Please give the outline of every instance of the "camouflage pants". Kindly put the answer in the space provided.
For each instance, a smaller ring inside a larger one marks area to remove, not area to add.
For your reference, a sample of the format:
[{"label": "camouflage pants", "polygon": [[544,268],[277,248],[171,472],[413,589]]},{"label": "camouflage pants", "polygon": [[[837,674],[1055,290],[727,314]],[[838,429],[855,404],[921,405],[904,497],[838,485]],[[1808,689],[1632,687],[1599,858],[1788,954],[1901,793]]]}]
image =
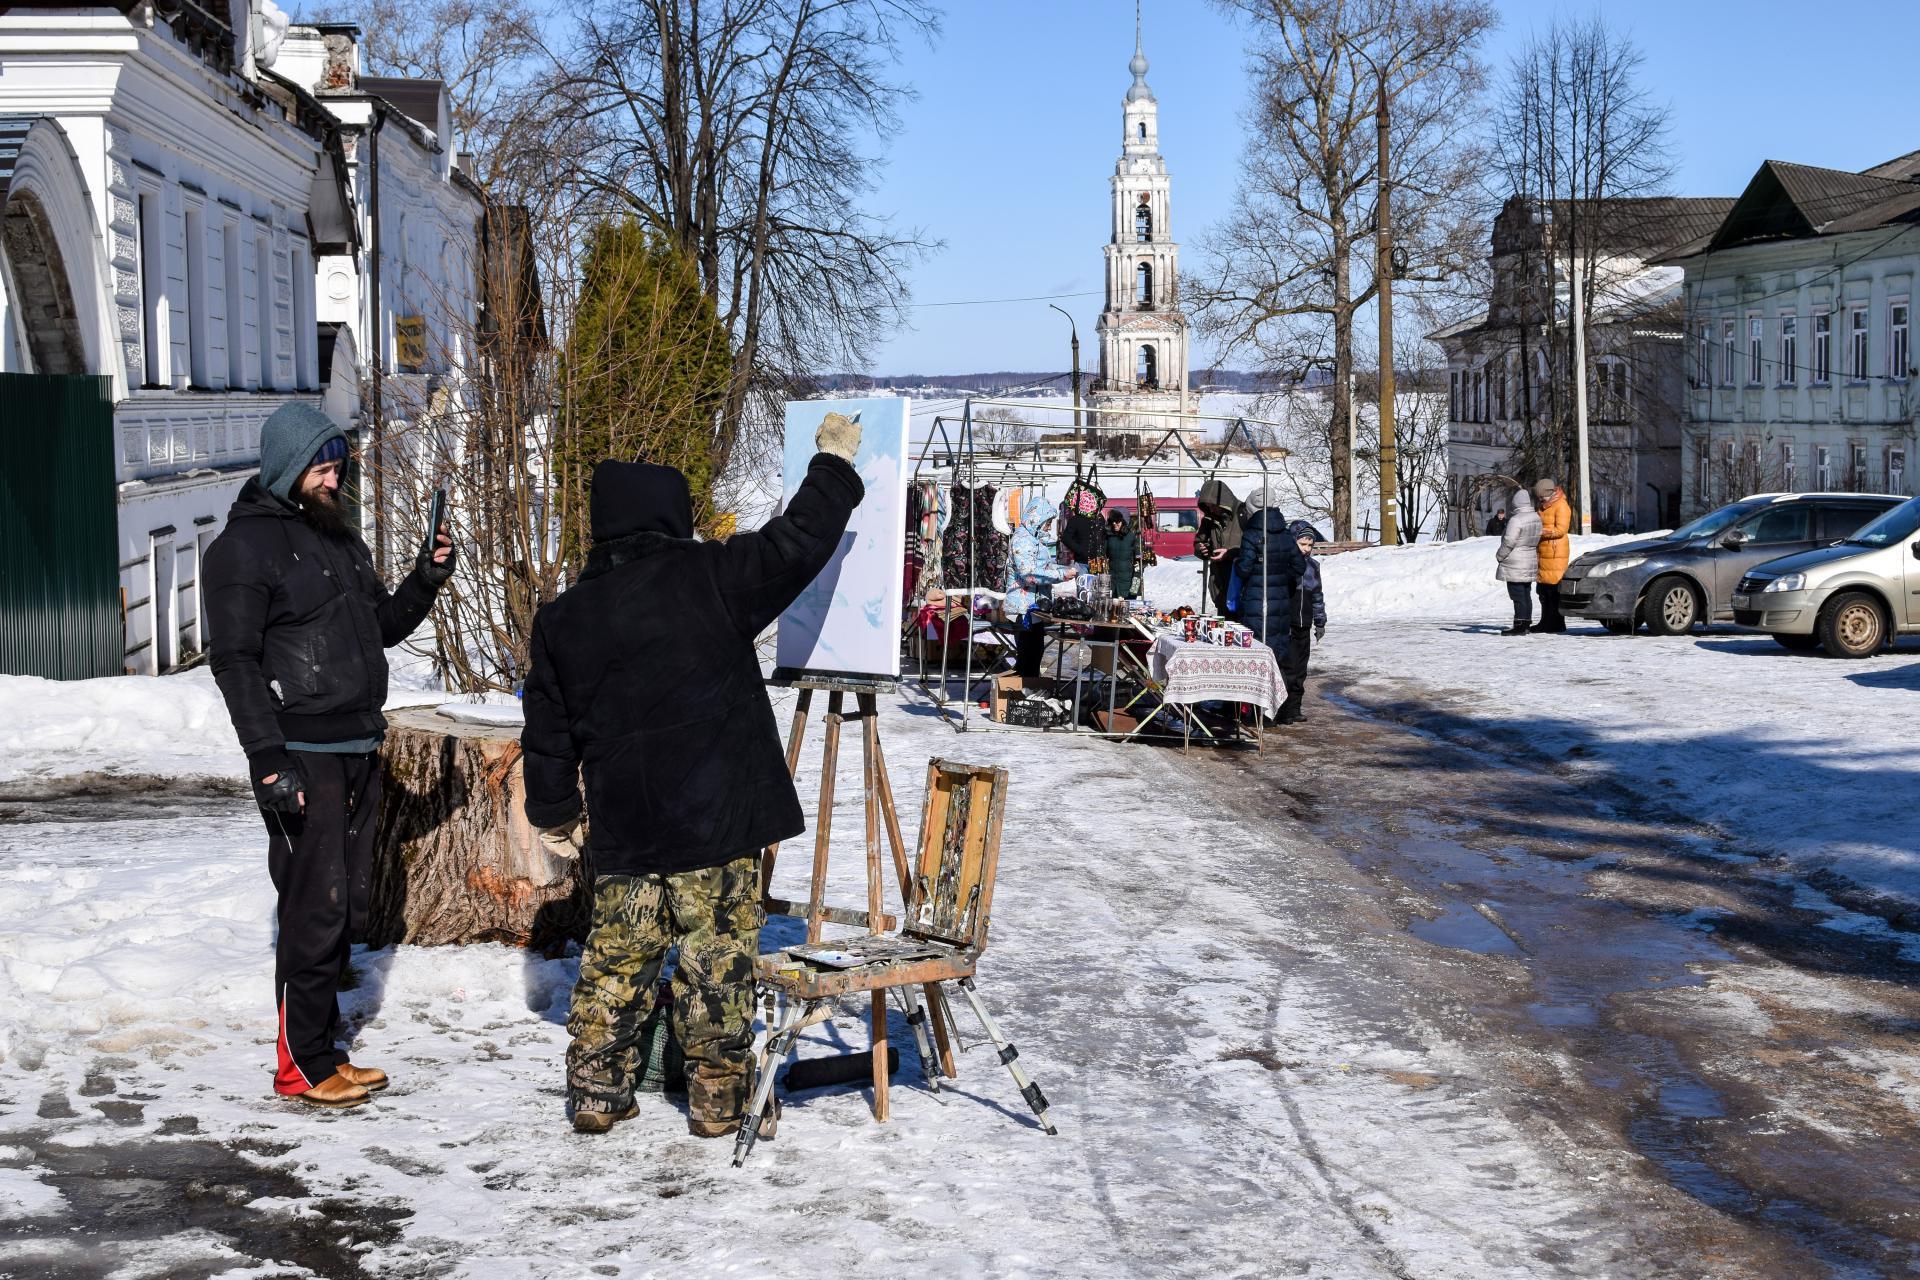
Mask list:
[{"label": "camouflage pants", "polygon": [[606,875],[595,878],[592,921],[568,1018],[567,1088],[575,1111],[623,1112],[630,1106],[637,1073],[640,1030],[653,1005],[664,954],[677,941],[680,953],[672,983],[671,1025],[686,1057],[690,1115],[694,1122],[723,1123],[739,1119],[744,1109],[754,994],[753,967],[761,924],[759,858],[753,854],[716,867],[663,875]]}]

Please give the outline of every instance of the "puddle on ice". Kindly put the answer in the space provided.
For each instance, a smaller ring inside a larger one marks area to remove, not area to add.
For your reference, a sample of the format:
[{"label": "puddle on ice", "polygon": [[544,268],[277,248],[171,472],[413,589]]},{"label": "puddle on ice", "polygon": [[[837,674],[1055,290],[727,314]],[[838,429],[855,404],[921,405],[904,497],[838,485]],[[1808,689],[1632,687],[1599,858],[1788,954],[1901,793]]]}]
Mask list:
[{"label": "puddle on ice", "polygon": [[1409,931],[1424,940],[1439,945],[1485,954],[1517,954],[1518,947],[1498,926],[1470,906],[1450,905],[1432,920],[1416,917],[1409,923]]},{"label": "puddle on ice", "polygon": [[1533,1019],[1544,1026],[1553,1027],[1585,1027],[1598,1025],[1599,1020],[1598,1011],[1593,1005],[1584,1003],[1561,1004],[1549,1003],[1533,1003],[1526,1006],[1526,1010]]}]

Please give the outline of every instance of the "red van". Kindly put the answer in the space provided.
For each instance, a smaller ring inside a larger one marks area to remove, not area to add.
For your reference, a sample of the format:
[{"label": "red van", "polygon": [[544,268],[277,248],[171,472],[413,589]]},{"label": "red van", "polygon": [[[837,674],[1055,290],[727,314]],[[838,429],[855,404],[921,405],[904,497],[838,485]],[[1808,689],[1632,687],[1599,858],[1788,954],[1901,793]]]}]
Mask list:
[{"label": "red van", "polygon": [[[1200,519],[1197,501],[1194,497],[1166,497],[1155,495],[1156,528],[1146,532],[1151,546],[1159,558],[1192,558]],[[1106,504],[1107,510],[1118,509],[1133,517],[1137,516],[1138,501],[1134,498],[1112,498]]]}]

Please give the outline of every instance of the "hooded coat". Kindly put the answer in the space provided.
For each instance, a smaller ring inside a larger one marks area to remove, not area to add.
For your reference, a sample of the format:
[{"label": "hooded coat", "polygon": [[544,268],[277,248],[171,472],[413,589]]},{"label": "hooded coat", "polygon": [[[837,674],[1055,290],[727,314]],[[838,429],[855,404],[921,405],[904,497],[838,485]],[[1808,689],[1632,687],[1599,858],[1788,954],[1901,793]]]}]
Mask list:
[{"label": "hooded coat", "polygon": [[1230,565],[1241,544],[1243,521],[1251,508],[1238,500],[1230,487],[1218,480],[1208,480],[1201,485],[1196,496],[1201,508],[1212,507],[1223,509],[1227,514],[1216,519],[1203,513],[1196,537],[1200,547],[1230,552],[1225,563]]},{"label": "hooded coat", "polygon": [[1264,486],[1246,501],[1249,513],[1241,530],[1240,552],[1233,562],[1238,594],[1237,619],[1270,645],[1284,645],[1292,624],[1293,596],[1307,566],[1271,486]]},{"label": "hooded coat", "polygon": [[594,872],[600,875],[664,874],[717,866],[802,832],[804,821],[761,672],[755,640],[819,574],[831,559],[865,490],[855,468],[837,456],[819,453],[783,514],[723,542],[694,540],[690,494],[684,476],[672,468],[608,461],[595,467],[591,492],[592,548],[578,582],[536,613],[524,694],[523,752],[527,819],[540,828],[563,826],[581,815],[583,776]]},{"label": "hooded coat", "polygon": [[1568,566],[1570,557],[1569,533],[1571,518],[1570,506],[1563,491],[1559,491],[1539,510],[1538,517],[1541,527],[1538,549],[1538,582],[1552,585],[1561,581]]},{"label": "hooded coat", "polygon": [[1540,579],[1539,547],[1542,528],[1540,516],[1534,511],[1531,497],[1524,489],[1516,491],[1512,498],[1508,520],[1496,554],[1497,560],[1496,579],[1503,582],[1533,583]]},{"label": "hooded coat", "polygon": [[226,526],[208,547],[202,576],[209,622],[210,666],[256,780],[286,766],[286,742],[335,743],[377,738],[383,731],[389,672],[383,650],[402,641],[426,619],[436,591],[415,569],[391,595],[379,579],[364,541],[350,533],[324,534],[305,521],[292,498],[293,486],[324,443],[345,433],[328,416],[307,404],[289,403],[276,410],[261,427],[261,474],[245,483],[228,513]]},{"label": "hooded coat", "polygon": [[1139,595],[1137,565],[1139,546],[1139,535],[1130,522],[1121,532],[1115,533],[1110,523],[1103,525],[1103,542],[1113,596],[1123,599],[1132,599]]},{"label": "hooded coat", "polygon": [[1019,526],[1010,542],[1004,611],[1009,618],[1020,619],[1035,603],[1044,603],[1052,585],[1065,578],[1065,567],[1060,563],[1054,526],[1058,513],[1055,503],[1037,492],[1023,504]]},{"label": "hooded coat", "polygon": [[[1327,620],[1322,583],[1320,562],[1316,557],[1302,554],[1303,569],[1293,600],[1292,627],[1297,630],[1313,625],[1325,626]],[[1295,520],[1288,525],[1288,532],[1294,537],[1296,550],[1300,537],[1307,537],[1316,542],[1323,541],[1316,529],[1304,520]]]}]

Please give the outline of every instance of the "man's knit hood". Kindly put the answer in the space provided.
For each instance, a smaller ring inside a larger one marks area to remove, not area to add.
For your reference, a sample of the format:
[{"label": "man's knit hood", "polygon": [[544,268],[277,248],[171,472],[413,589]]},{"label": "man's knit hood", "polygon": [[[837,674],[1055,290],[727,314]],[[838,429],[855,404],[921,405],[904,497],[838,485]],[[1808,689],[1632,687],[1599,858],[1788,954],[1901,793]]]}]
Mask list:
[{"label": "man's knit hood", "polygon": [[345,440],[344,430],[321,410],[307,403],[289,402],[274,411],[266,420],[261,430],[259,483],[275,497],[291,506],[296,504],[292,491],[295,483],[327,441],[335,437]]}]

